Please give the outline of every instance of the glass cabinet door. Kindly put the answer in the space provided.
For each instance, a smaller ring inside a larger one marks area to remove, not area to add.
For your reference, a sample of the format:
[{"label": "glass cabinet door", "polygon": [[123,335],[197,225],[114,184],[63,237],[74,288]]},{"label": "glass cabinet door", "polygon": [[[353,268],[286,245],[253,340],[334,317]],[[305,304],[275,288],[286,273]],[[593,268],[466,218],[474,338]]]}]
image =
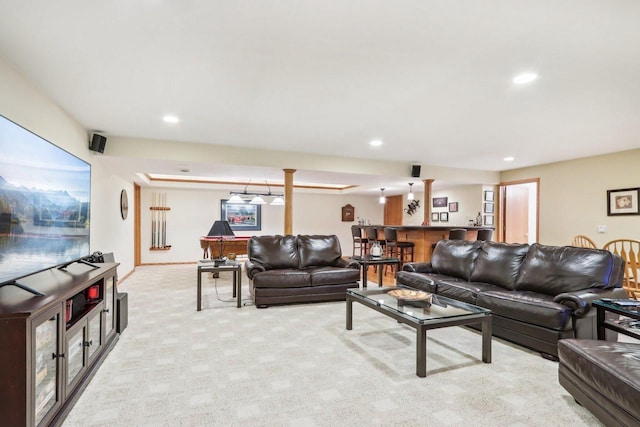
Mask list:
[{"label": "glass cabinet door", "polygon": [[61,355],[59,353],[59,324],[62,312],[58,310],[44,321],[35,325],[35,359],[34,363],[35,395],[35,421],[37,425],[60,400],[58,384],[58,359]]},{"label": "glass cabinet door", "polygon": [[101,314],[101,310],[95,310],[95,312],[89,320],[89,333],[88,339],[85,345],[87,346],[88,350],[88,358],[91,359],[96,352],[100,347],[102,343],[101,340],[101,322],[102,318]]},{"label": "glass cabinet door", "polygon": [[115,293],[114,278],[112,277],[106,280],[105,289],[105,314],[106,312],[105,321],[105,336],[108,336],[115,327],[114,323],[115,319]]},{"label": "glass cabinet door", "polygon": [[71,385],[86,365],[86,362],[84,356],[84,347],[86,332],[86,328],[83,324],[79,324],[70,329],[67,333],[67,349],[66,353],[67,367],[67,386]]}]

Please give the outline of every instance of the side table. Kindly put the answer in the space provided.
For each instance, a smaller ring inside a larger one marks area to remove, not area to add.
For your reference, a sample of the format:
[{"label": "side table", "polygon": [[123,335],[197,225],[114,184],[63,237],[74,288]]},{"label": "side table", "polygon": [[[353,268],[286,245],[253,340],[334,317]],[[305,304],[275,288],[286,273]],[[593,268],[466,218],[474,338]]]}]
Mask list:
[{"label": "side table", "polygon": [[237,300],[237,308],[241,308],[242,304],[241,292],[242,280],[242,264],[235,261],[228,261],[223,264],[215,265],[214,261],[198,261],[197,268],[197,311],[201,311],[202,291],[202,273],[218,273],[228,271],[232,271],[233,281],[233,293]]},{"label": "side table", "polygon": [[378,282],[380,288],[383,284],[383,266],[396,264],[397,266],[396,272],[401,268],[401,261],[399,258],[383,257],[376,257],[369,255],[359,256],[351,257],[351,260],[358,262],[362,268],[362,287],[367,289],[367,270],[370,265],[374,265],[379,266],[378,273]]},{"label": "side table", "polygon": [[[597,309],[597,334],[598,340],[605,340],[606,334],[606,328],[640,340],[640,306],[636,305],[627,306],[614,303],[617,301],[636,301],[634,300],[597,300],[592,302],[592,306]],[[638,329],[616,323],[605,315],[609,312],[624,316],[634,320],[634,324],[638,325]]]}]

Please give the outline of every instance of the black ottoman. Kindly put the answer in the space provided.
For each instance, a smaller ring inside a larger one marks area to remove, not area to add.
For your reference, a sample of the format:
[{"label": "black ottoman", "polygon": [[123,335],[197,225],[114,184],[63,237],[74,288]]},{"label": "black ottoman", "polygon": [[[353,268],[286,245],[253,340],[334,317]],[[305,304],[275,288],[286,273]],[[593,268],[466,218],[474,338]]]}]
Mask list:
[{"label": "black ottoman", "polygon": [[559,383],[573,396],[576,401],[587,409],[607,426],[640,426],[640,344],[578,339],[563,339],[558,342],[559,368]]}]

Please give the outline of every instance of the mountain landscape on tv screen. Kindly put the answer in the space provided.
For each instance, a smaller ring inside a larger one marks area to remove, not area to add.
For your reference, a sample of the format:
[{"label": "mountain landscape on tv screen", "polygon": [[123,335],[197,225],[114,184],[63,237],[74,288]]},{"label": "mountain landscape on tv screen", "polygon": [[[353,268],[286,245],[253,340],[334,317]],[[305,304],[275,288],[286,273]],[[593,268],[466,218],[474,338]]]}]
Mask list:
[{"label": "mountain landscape on tv screen", "polygon": [[44,190],[14,186],[0,175],[0,233],[15,235],[26,234],[68,236],[87,234],[89,223],[88,212],[89,204],[81,201],[71,195],[65,190]]}]

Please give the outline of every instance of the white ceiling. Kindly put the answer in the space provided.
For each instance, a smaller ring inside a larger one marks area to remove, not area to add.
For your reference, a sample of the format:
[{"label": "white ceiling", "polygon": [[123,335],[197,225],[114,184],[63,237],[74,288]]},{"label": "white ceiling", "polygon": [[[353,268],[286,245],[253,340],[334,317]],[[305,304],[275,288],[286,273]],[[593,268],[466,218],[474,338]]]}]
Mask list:
[{"label": "white ceiling", "polygon": [[[82,0],[0,1],[0,55],[89,130],[100,130],[107,136],[161,139],[410,162],[440,166],[498,171],[640,147],[640,0],[454,0],[324,0],[312,1],[112,0],[103,2]],[[515,87],[510,80],[521,71],[536,71],[541,78],[531,86]],[[162,123],[163,114],[176,114],[182,121],[175,126]],[[378,137],[385,142],[380,149],[369,149],[368,141]],[[515,162],[504,163],[504,156],[515,156]]]}]

